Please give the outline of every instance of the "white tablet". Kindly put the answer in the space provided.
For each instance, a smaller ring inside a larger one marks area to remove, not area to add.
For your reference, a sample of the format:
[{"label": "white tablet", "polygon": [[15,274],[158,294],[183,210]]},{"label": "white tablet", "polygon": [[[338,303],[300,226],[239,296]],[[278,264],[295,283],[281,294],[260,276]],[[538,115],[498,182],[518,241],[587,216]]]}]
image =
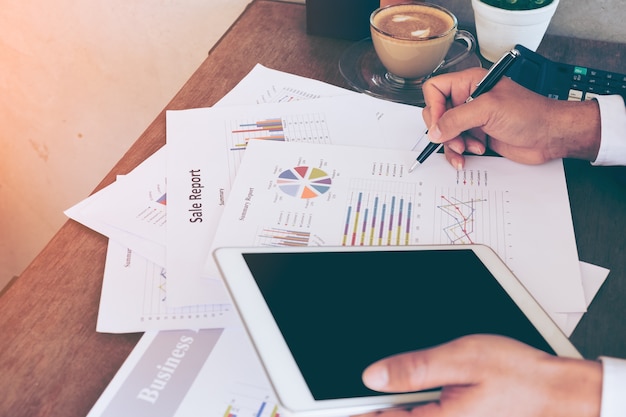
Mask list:
[{"label": "white tablet", "polygon": [[321,247],[287,248],[279,247],[219,248],[214,253],[218,266],[281,404],[288,413],[304,416],[348,416],[380,409],[437,400],[439,390],[402,394],[382,394],[368,389],[361,381],[362,371],[373,362],[390,355],[437,345],[468,334],[483,333],[506,335],[558,356],[581,357],[572,344],[490,247],[480,245],[430,246],[400,247]]}]

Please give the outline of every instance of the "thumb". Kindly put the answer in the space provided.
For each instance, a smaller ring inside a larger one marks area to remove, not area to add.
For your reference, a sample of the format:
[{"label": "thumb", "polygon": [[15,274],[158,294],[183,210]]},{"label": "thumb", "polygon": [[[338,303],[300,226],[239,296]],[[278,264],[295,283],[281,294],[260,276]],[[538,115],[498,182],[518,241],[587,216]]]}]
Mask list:
[{"label": "thumb", "polygon": [[371,389],[384,392],[409,392],[430,389],[452,385],[474,385],[480,381],[481,369],[481,353],[484,341],[481,336],[472,336],[459,339],[436,347],[423,350],[399,354],[378,361],[368,367],[363,373],[362,378],[365,385]]}]

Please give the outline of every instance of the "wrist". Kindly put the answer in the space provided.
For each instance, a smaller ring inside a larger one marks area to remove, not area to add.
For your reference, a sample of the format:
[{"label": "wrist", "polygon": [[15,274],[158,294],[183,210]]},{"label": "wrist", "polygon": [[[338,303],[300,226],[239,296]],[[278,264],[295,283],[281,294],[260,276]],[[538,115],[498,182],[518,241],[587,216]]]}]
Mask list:
[{"label": "wrist", "polygon": [[599,153],[601,134],[600,110],[596,99],[582,102],[556,101],[549,105],[550,111],[546,113],[548,117],[547,121],[550,152],[552,158],[570,158],[594,161]]},{"label": "wrist", "polygon": [[558,373],[560,382],[553,392],[550,402],[558,407],[558,410],[552,410],[552,415],[566,416],[571,417],[599,417],[601,412],[602,392],[602,364],[598,361],[584,360],[564,358],[559,358],[553,364],[552,372]]}]

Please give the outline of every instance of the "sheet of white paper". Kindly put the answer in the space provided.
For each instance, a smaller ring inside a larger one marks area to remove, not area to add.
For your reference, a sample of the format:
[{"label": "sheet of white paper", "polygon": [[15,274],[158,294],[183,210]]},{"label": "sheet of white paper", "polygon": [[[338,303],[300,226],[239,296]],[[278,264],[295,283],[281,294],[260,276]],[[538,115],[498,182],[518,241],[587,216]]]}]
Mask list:
[{"label": "sheet of white paper", "polygon": [[249,141],[296,142],[354,145],[412,150],[425,128],[419,108],[385,101],[359,94],[351,94],[334,97],[292,102],[194,109],[167,112],[167,141],[168,151],[167,174],[169,188],[168,195],[168,220],[166,264],[169,278],[168,283],[169,302],[174,306],[180,306],[219,302],[223,294],[210,292],[200,274],[231,186]]},{"label": "sheet of white paper", "polygon": [[[151,183],[147,182],[153,172],[146,173],[149,175],[139,175],[139,170],[134,170],[129,174],[118,179],[107,189],[110,195],[113,189],[119,202],[123,204],[101,204],[94,207],[94,214],[113,227],[130,232],[142,238],[164,246],[166,242],[166,231],[167,215],[166,211],[167,199],[167,181],[165,177],[163,162],[160,157],[159,164],[160,177],[158,182]],[[156,163],[149,165],[156,175]],[[165,154],[165,148],[158,155]]]},{"label": "sheet of white paper", "polygon": [[191,328],[220,328],[240,323],[231,302],[171,308],[167,300],[168,296],[167,275],[166,270],[110,238],[108,245],[107,255],[96,330],[105,333],[129,333],[153,330],[169,330]]},{"label": "sheet of white paper", "polygon": [[[580,262],[583,288],[587,308],[591,303],[595,296],[606,279],[610,271],[605,268],[584,262]],[[583,311],[578,313],[558,313],[553,317],[555,321],[566,335],[569,337],[573,332],[585,313]]]},{"label": "sheet of white paper", "polygon": [[321,81],[267,68],[258,63],[249,74],[245,77],[228,93],[218,102],[217,106],[228,105],[256,104],[271,103],[281,103],[343,95],[358,95],[359,93],[332,85]]},{"label": "sheet of white paper", "polygon": [[[397,150],[258,141],[251,141],[239,170],[221,219],[211,249],[222,246],[347,245],[390,245],[483,243],[493,248],[550,314],[586,311],[586,307],[562,161],[558,160],[539,166],[525,166],[499,157],[468,157],[465,170],[457,172],[448,164],[443,155],[435,154],[417,170],[407,176],[407,167],[414,161],[415,154]],[[220,276],[212,258],[208,256],[204,276],[212,278]]]},{"label": "sheet of white paper", "polygon": [[135,252],[160,265],[165,265],[166,231],[166,215],[167,189],[165,177],[166,151],[164,146],[157,151],[125,176],[121,176],[113,183],[75,205],[64,212],[67,216],[125,246],[133,248]]}]

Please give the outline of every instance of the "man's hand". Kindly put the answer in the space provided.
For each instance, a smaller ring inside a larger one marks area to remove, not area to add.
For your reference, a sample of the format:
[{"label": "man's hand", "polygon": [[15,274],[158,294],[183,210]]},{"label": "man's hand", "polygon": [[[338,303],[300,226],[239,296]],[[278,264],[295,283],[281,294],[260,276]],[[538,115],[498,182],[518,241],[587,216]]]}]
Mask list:
[{"label": "man's hand", "polygon": [[488,148],[509,159],[526,164],[540,164],[556,158],[569,157],[594,161],[598,153],[600,141],[600,119],[599,108],[595,100],[584,102],[559,101],[540,96],[505,77],[489,91],[466,104],[466,100],[486,73],[485,69],[475,68],[469,70],[433,77],[425,83],[423,89],[426,105],[423,116],[429,131],[429,139],[436,143],[444,143],[446,156],[449,162],[459,170],[464,166],[463,152],[482,154]]},{"label": "man's hand", "polygon": [[387,392],[407,392],[442,387],[440,400],[407,410],[393,409],[368,415],[382,417],[596,417],[600,415],[602,368],[599,362],[557,357],[506,337],[487,335],[470,335],[434,348],[396,355],[371,364],[363,373],[363,382],[371,389]]}]

